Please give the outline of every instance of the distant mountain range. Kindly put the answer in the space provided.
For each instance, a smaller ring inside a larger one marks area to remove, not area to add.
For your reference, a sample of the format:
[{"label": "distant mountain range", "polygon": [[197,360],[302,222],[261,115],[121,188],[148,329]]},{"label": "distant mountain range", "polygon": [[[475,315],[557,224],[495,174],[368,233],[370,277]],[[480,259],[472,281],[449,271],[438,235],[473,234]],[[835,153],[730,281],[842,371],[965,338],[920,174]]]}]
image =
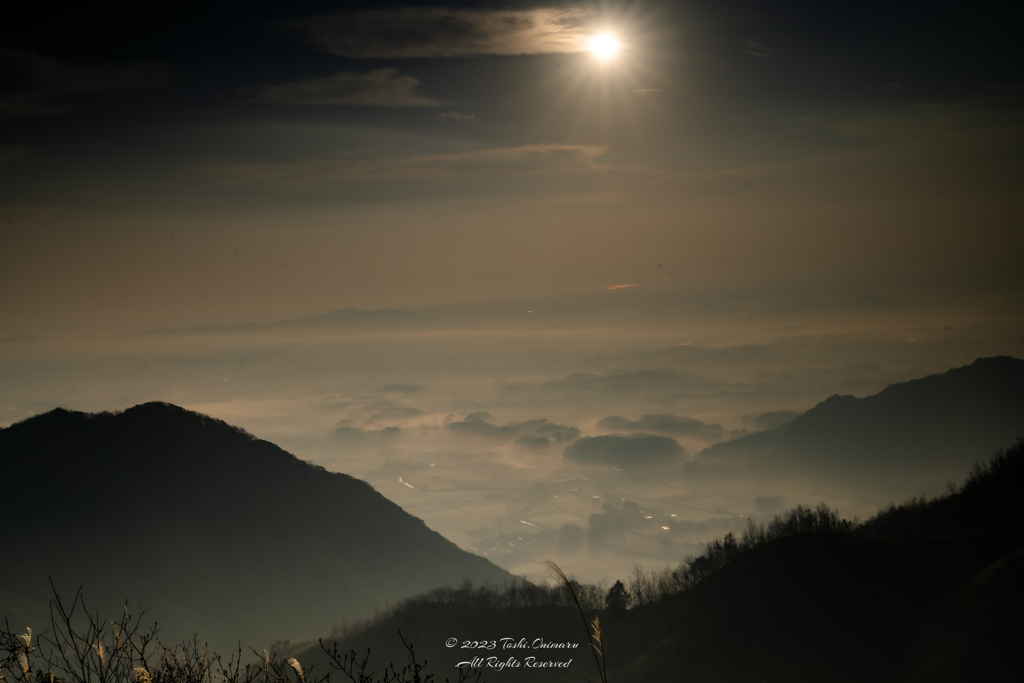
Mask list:
[{"label": "distant mountain range", "polygon": [[367,310],[348,308],[331,311],[320,315],[303,318],[288,319],[265,323],[248,322],[233,325],[213,326],[196,326],[180,328],[163,328],[147,330],[142,332],[115,335],[119,337],[139,337],[169,335],[194,335],[247,333],[268,331],[299,330],[312,330],[324,328],[342,328],[356,326],[373,326],[406,324],[418,321],[417,314],[411,310],[399,309],[379,309]]},{"label": "distant mountain range", "polygon": [[687,469],[692,474],[752,471],[759,473],[799,473],[847,476],[911,476],[919,482],[922,474],[956,479],[975,462],[987,457],[992,451],[1024,435],[1024,360],[1004,356],[980,359],[969,365],[904,383],[892,385],[875,395],[864,398],[834,395],[784,425],[703,449]]},{"label": "distant mountain range", "polygon": [[119,413],[88,414],[58,409],[0,430],[0,451],[8,522],[0,574],[0,619],[8,617],[12,626],[42,629],[48,624],[49,576],[67,600],[81,584],[88,604],[103,613],[118,613],[126,600],[149,607],[150,617],[159,619],[165,639],[176,640],[196,633],[222,651],[232,651],[238,644],[265,647],[278,638],[317,634],[344,619],[370,615],[374,610],[407,595],[464,580],[502,582],[511,576],[485,559],[463,551],[363,482],[304,462],[275,446],[212,418],[163,403],[147,403]]},{"label": "distant mountain range", "polygon": [[[522,327],[539,325],[541,320],[562,325],[589,325],[593,315],[601,315],[606,321],[608,316],[649,317],[648,310],[665,306],[677,307],[677,303],[669,304],[656,292],[623,291],[614,297],[608,297],[606,292],[551,298],[512,299],[499,302],[491,301],[463,302],[451,304],[418,306],[404,309],[339,309],[316,315],[265,322],[247,322],[223,325],[204,325],[173,328],[160,328],[114,335],[121,338],[245,334],[271,332],[304,332],[358,328],[388,329],[444,325],[473,326],[477,325]],[[872,313],[901,309],[904,305],[880,296],[866,294],[849,300],[837,301],[802,299],[759,310],[757,315],[771,315],[839,313]],[[694,347],[682,350],[687,353],[720,355],[734,353],[737,349],[703,349]],[[9,337],[0,341],[19,342],[35,341],[33,336],[22,334]],[[756,346],[739,347],[749,354]],[[676,353],[680,349],[666,349]]]}]

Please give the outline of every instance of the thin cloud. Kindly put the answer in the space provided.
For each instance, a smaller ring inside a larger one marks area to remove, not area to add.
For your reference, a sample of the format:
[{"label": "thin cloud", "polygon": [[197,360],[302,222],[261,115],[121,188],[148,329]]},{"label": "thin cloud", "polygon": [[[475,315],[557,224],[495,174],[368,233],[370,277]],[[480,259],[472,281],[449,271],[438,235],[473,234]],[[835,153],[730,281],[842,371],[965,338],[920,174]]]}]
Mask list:
[{"label": "thin cloud", "polygon": [[779,49],[769,47],[749,39],[746,44],[746,54],[763,59],[772,59],[781,54],[783,51]]},{"label": "thin cloud", "polygon": [[449,112],[438,115],[439,118],[454,120],[470,121],[475,119],[475,114],[464,114],[456,112]]},{"label": "thin cloud", "polygon": [[698,193],[702,196],[729,195],[755,182],[761,191],[820,200],[824,197],[891,197],[898,187],[920,196],[946,197],[994,192],[995,183],[1002,183],[1011,169],[1010,154],[1021,150],[1017,108],[996,108],[987,103],[960,102],[940,105],[923,105],[905,114],[828,121],[819,116],[803,117],[801,126],[788,132],[793,135],[811,135],[858,143],[836,151],[799,158],[697,172],[669,173],[652,178],[648,187]]},{"label": "thin cloud", "polygon": [[601,164],[595,160],[607,151],[601,146],[539,144],[505,148],[494,148],[447,154],[369,159],[327,159],[292,162],[223,165],[201,169],[203,174],[220,177],[218,184],[251,184],[302,189],[317,185],[364,181],[383,181],[409,179],[441,180],[473,174],[495,172],[540,175],[549,174],[606,172],[613,167]]},{"label": "thin cloud", "polygon": [[253,91],[252,101],[298,106],[307,105],[402,107],[439,107],[439,102],[423,95],[419,91],[420,82],[412,76],[400,74],[396,69],[386,68],[363,73],[346,72],[324,77],[312,77],[285,84],[261,86]]},{"label": "thin cloud", "polygon": [[114,65],[73,66],[59,60],[32,53],[12,50],[0,50],[0,71],[6,72],[14,85],[0,96],[0,119],[59,115],[74,108],[74,99],[99,92],[154,87],[165,82],[171,74],[167,68],[157,64],[145,63]]},{"label": "thin cloud", "polygon": [[587,14],[581,9],[538,8],[526,10],[503,10],[449,9],[437,7],[406,8],[377,10],[317,17],[292,24],[302,32],[310,43],[326,52],[348,58],[385,58],[457,57],[475,55],[517,55],[579,52],[586,49],[586,34],[581,20]]}]

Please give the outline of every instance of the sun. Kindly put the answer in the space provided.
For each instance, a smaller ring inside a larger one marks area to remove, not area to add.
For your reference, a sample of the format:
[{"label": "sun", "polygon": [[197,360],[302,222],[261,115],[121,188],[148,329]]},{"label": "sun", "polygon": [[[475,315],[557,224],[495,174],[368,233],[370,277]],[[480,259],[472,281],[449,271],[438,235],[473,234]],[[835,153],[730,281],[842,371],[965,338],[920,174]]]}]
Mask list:
[{"label": "sun", "polygon": [[597,35],[591,37],[588,42],[588,48],[599,60],[606,61],[611,59],[617,54],[621,47],[619,41],[611,34],[605,33]]}]

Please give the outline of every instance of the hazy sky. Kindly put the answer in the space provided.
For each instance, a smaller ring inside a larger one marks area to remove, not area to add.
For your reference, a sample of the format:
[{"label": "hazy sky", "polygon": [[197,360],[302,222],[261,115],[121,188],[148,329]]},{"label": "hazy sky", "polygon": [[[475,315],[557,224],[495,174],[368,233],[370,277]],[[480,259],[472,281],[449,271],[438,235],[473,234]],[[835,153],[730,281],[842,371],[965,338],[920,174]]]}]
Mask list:
[{"label": "hazy sky", "polygon": [[[816,3],[717,1],[712,2],[500,3],[179,3],[114,10],[84,5],[58,10],[22,2],[0,26],[0,336],[103,334],[155,327],[266,321],[349,307],[371,308],[585,295],[622,283],[681,297],[707,291],[834,295],[981,296],[1004,302],[1020,296],[1022,113],[1024,85],[1011,10],[999,3],[886,2]],[[589,50],[591,36],[611,33],[622,48],[605,61]]]},{"label": "hazy sky", "polygon": [[[167,401],[226,420],[315,463],[361,477],[464,548],[517,547],[522,532],[555,531],[627,498],[657,515],[718,523],[686,536],[658,528],[615,551],[561,558],[564,568],[595,580],[623,578],[635,563],[662,566],[759,511],[756,498],[778,496],[788,506],[826,500],[846,514],[870,515],[879,503],[942,490],[946,477],[922,478],[919,489],[826,490],[806,482],[699,490],[678,467],[644,478],[561,458],[572,439],[660,426],[660,444],[676,438],[681,459],[757,426],[762,413],[797,414],[836,393],[868,396],[890,385],[1000,354],[1024,356],[1024,229],[1024,81],[1016,17],[1008,3],[697,1],[687,2],[503,3],[183,2],[123,9],[19,3],[0,22],[0,427],[50,409],[119,410],[144,401]],[[540,544],[505,557],[503,567],[544,579]],[[589,48],[601,34],[620,48],[606,60]]]}]

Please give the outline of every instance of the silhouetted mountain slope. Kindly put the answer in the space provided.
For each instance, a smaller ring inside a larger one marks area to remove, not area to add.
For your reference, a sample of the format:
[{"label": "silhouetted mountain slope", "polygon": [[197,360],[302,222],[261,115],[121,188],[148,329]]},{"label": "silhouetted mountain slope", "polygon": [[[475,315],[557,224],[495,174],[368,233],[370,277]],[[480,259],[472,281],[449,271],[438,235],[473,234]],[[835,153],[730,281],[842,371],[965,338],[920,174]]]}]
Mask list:
[{"label": "silhouetted mountain slope", "polygon": [[29,618],[32,604],[47,605],[50,589],[46,578],[52,575],[62,593],[71,593],[82,583],[89,604],[115,611],[126,598],[146,605],[173,639],[197,632],[213,644],[265,644],[279,638],[321,632],[340,619],[369,614],[390,600],[463,579],[502,581],[510,575],[483,558],[466,553],[359,480],[316,467],[223,422],[167,404],[149,402],[117,414],[87,414],[59,409],[0,430],[0,457],[5,485],[4,501],[12,520],[6,535],[5,560],[0,566],[0,606],[10,613]]},{"label": "silhouetted mountain slope", "polygon": [[[626,613],[633,618],[624,634],[633,649],[648,638],[660,645],[619,672],[624,680],[657,680],[675,670],[684,670],[692,681],[866,681],[951,680],[1019,681],[1024,669],[1012,645],[1024,637],[1024,622],[1020,620],[1021,588],[1013,582],[1020,576],[1024,537],[1024,513],[1018,505],[1024,490],[1024,441],[1020,441],[983,468],[976,468],[958,493],[929,501],[915,500],[883,511],[856,530],[844,533],[810,533],[777,540],[738,554],[725,568],[692,588],[659,603]],[[728,656],[738,646],[743,657]]]},{"label": "silhouetted mountain slope", "polygon": [[[1024,441],[1019,441],[985,467],[976,468],[957,492],[932,501],[916,500],[886,509],[863,525],[830,532],[807,530],[753,544],[739,543],[723,566],[687,588],[635,609],[600,611],[611,681],[690,681],[694,683],[798,682],[1018,681],[1024,679],[1024,666],[1017,653],[1023,635],[1021,573],[1024,568],[1024,511],[1018,506],[1024,492]],[[340,642],[343,647],[371,648],[383,662],[401,655],[395,629],[416,634],[417,651],[435,663],[438,672],[458,661],[461,653],[446,649],[441,637],[488,639],[508,636],[573,641],[585,647],[588,641],[574,609],[552,605],[493,610],[481,596],[465,591],[464,604],[444,605],[412,601],[372,629]],[[545,680],[527,669],[513,669],[485,674],[488,681]],[[580,649],[572,670],[595,681],[595,668],[588,651]],[[313,648],[295,654],[302,662],[323,663]],[[430,625],[422,625],[418,615],[430,614]]]},{"label": "silhouetted mountain slope", "polygon": [[776,428],[712,446],[699,453],[690,473],[740,471],[747,466],[757,473],[796,471],[817,474],[911,475],[920,480],[921,472],[930,472],[940,482],[959,473],[1000,446],[1024,434],[1024,360],[1007,357],[978,359],[972,364],[937,375],[890,386],[878,394],[860,399],[849,396],[832,396],[790,422]]},{"label": "silhouetted mountain slope", "polygon": [[1024,676],[1018,654],[1024,629],[1021,624],[1024,607],[1024,546],[1015,552],[997,561],[980,573],[935,611],[922,639],[921,657],[908,680],[922,683],[957,682],[974,680],[1018,682]]}]

